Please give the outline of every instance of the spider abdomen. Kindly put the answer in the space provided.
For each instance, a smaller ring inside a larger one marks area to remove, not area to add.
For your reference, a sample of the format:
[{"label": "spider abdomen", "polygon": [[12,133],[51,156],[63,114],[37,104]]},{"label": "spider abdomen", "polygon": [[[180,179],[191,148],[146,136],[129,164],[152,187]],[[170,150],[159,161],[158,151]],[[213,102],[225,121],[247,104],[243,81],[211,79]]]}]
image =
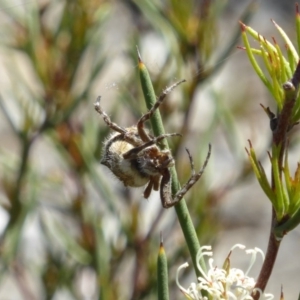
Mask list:
[{"label": "spider abdomen", "polygon": [[138,158],[132,159],[124,159],[123,154],[134,148],[134,146],[124,140],[124,136],[121,134],[112,134],[107,140],[104,144],[103,156],[101,160],[101,164],[107,166],[118,179],[123,182],[124,186],[135,187],[140,187],[145,185],[149,180],[149,175],[141,171],[141,169],[139,165]]}]

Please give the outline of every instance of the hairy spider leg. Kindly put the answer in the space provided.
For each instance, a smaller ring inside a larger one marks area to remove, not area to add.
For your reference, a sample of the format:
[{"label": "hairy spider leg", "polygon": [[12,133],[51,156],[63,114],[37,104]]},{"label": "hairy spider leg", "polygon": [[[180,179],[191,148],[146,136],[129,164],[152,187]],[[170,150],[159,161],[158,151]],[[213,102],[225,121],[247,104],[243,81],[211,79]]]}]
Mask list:
[{"label": "hairy spider leg", "polygon": [[169,170],[167,168],[164,172],[161,182],[161,187],[160,189],[162,205],[165,208],[169,208],[177,204],[183,197],[193,186],[201,177],[208,163],[211,153],[211,144],[209,144],[209,149],[204,163],[202,167],[198,173],[195,172],[194,163],[193,159],[188,149],[186,149],[187,152],[189,157],[191,168],[191,173],[192,173],[190,178],[184,186],[172,197],[171,196],[171,175]]},{"label": "hairy spider leg", "polygon": [[103,117],[103,119],[107,125],[108,126],[112,129],[122,134],[126,134],[127,133],[126,129],[121,127],[117,124],[111,121],[110,117],[104,112],[100,105],[101,96],[98,96],[96,102],[94,103],[94,107],[97,112]]},{"label": "hairy spider leg", "polygon": [[147,199],[148,199],[150,195],[153,188],[154,182],[150,179],[143,193],[144,198]]},{"label": "hairy spider leg", "polygon": [[160,195],[162,206],[165,208],[169,208],[177,204],[180,201],[178,201],[175,203],[172,199],[171,194],[172,196],[171,187],[171,174],[169,170],[170,169],[165,169],[162,175],[160,186]]},{"label": "hairy spider leg", "polygon": [[159,183],[160,179],[161,176],[151,176],[148,184],[145,189],[143,193],[144,198],[147,199],[148,199],[151,193],[152,189],[156,191],[158,191],[159,187]]},{"label": "hairy spider leg", "polygon": [[[188,155],[190,163],[191,169],[191,173],[192,175],[191,174],[192,178],[196,173],[194,165],[194,162],[191,154],[188,148],[185,148],[186,151]],[[210,149],[210,143],[209,146],[209,153],[210,151],[211,147]],[[209,154],[210,156],[210,153]]]},{"label": "hairy spider leg", "polygon": [[120,133],[123,138],[124,136],[124,140],[125,140],[133,145],[137,145],[141,144],[140,139],[140,138],[136,136],[135,132],[133,132],[127,129],[120,126],[112,121],[105,111],[104,111],[100,105],[101,96],[99,96],[98,95],[97,100],[94,104],[94,107],[96,111],[100,114],[107,125],[109,127],[113,130]]},{"label": "hairy spider leg", "polygon": [[151,180],[153,183],[153,189],[156,191],[160,190],[159,189],[160,177],[162,176],[155,176],[151,178]]},{"label": "hairy spider leg", "polygon": [[132,159],[136,157],[137,157],[138,153],[146,148],[156,144],[163,139],[168,137],[177,136],[181,136],[181,134],[177,133],[171,133],[167,134],[164,134],[157,137],[155,137],[151,140],[141,145],[131,149],[125,153],[123,155],[124,159]]},{"label": "hairy spider leg", "polygon": [[182,83],[186,81],[187,80],[183,79],[175,83],[169,87],[164,90],[163,91],[151,109],[141,117],[138,121],[137,125],[138,133],[141,138],[144,142],[147,142],[151,140],[151,138],[144,128],[144,123],[152,117],[154,113],[158,108],[161,104],[167,95],[168,94],[175,88]]}]

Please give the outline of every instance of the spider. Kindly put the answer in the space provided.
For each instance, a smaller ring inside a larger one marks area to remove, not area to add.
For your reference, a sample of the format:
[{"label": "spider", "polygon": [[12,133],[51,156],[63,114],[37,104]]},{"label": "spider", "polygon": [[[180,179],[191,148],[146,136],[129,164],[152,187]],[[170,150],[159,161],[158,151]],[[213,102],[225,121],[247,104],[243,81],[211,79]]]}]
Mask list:
[{"label": "spider", "polygon": [[103,156],[100,163],[108,167],[119,180],[123,183],[125,187],[140,187],[147,184],[143,194],[144,198],[149,198],[152,190],[156,191],[160,190],[160,196],[163,208],[169,208],[179,203],[188,190],[200,179],[208,162],[211,151],[211,146],[209,143],[209,150],[203,166],[198,173],[195,172],[193,160],[190,152],[186,149],[189,157],[192,173],[190,178],[187,182],[176,194],[172,196],[171,187],[171,176],[170,169],[175,163],[171,153],[168,149],[161,150],[157,143],[168,137],[181,136],[177,133],[170,133],[157,136],[152,136],[144,127],[144,123],[149,120],[168,94],[177,86],[186,80],[181,80],[164,90],[150,110],[139,119],[136,125],[128,128],[124,128],[111,121],[109,117],[103,110],[100,105],[101,95],[94,104],[95,109],[103,118],[108,127],[115,131],[105,140],[103,148]]}]

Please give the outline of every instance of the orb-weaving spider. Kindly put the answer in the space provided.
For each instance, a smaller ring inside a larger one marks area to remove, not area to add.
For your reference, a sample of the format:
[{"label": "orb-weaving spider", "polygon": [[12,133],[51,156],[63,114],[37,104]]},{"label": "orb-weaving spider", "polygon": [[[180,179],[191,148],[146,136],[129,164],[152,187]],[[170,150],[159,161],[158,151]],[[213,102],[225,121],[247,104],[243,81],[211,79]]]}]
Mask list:
[{"label": "orb-weaving spider", "polygon": [[119,180],[123,182],[124,186],[135,187],[140,187],[147,184],[143,194],[146,199],[150,196],[152,189],[156,191],[160,189],[160,195],[163,208],[168,208],[177,204],[187,192],[200,178],[204,171],[209,159],[211,151],[211,145],[209,145],[209,150],[203,166],[198,173],[195,172],[192,157],[187,149],[192,171],[192,175],[188,181],[176,194],[172,196],[171,187],[171,174],[169,168],[174,166],[174,159],[171,154],[170,150],[161,150],[157,144],[162,139],[173,136],[181,136],[176,133],[167,134],[163,134],[154,138],[144,127],[144,123],[151,118],[154,113],[163,101],[167,94],[171,92],[174,88],[185,80],[181,80],[163,91],[154,105],[149,111],[140,118],[136,125],[128,128],[124,128],[111,121],[109,117],[102,109],[100,105],[100,95],[94,105],[96,111],[100,114],[107,125],[114,131],[104,143],[101,163],[109,168]]}]

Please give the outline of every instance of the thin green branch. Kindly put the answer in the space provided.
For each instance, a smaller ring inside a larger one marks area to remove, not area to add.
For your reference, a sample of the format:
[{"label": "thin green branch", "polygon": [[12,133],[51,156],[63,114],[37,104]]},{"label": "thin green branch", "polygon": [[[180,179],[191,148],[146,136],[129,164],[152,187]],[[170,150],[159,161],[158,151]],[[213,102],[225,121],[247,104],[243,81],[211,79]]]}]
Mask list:
[{"label": "thin green branch", "polygon": [[[186,203],[184,199],[183,199],[175,206],[175,210],[185,238],[186,242],[188,246],[189,250],[197,276],[201,276],[200,272],[197,267],[196,261],[196,257],[199,250],[200,246],[195,229],[192,222]],[[139,56],[139,64],[140,78],[143,91],[147,107],[149,109],[153,106],[157,99],[154,90],[149,74],[146,67]],[[156,136],[164,134],[165,132],[162,120],[159,111],[157,110],[151,119],[151,123],[153,131]],[[172,193],[176,194],[180,188],[180,184],[178,180],[176,169],[171,167],[172,185]],[[166,139],[163,139],[163,147],[168,149],[168,143]],[[200,261],[201,265],[205,271],[206,268],[204,261]]]},{"label": "thin green branch", "polygon": [[164,250],[162,238],[161,237],[161,241],[157,260],[157,284],[158,300],[169,300],[168,277],[168,270],[167,259],[166,254]]}]

